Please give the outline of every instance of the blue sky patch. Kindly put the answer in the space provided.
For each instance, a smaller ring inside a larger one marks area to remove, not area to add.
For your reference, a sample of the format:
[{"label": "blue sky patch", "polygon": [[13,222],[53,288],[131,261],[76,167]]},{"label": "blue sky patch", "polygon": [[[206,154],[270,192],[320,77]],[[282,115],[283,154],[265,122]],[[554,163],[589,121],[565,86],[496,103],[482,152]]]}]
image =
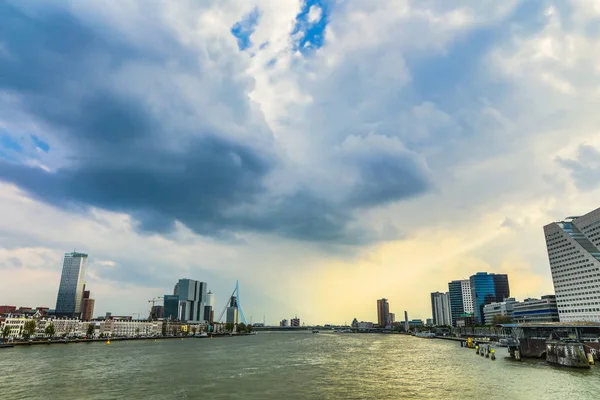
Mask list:
[{"label": "blue sky patch", "polygon": [[255,29],[260,17],[260,12],[258,8],[254,8],[251,12],[246,15],[239,21],[232,26],[231,31],[232,35],[237,39],[238,46],[241,51],[245,50],[252,45],[251,36]]},{"label": "blue sky patch", "polygon": [[42,140],[35,135],[31,135],[31,139],[32,139],[36,147],[43,151],[47,153],[49,151],[50,147],[47,143]]},{"label": "blue sky patch", "polygon": [[325,0],[306,0],[301,11],[296,18],[296,24],[292,33],[292,37],[298,37],[294,48],[304,53],[311,50],[320,48],[324,43],[324,34],[328,21],[329,11],[329,1]]},{"label": "blue sky patch", "polygon": [[23,148],[21,144],[12,137],[7,134],[0,134],[0,146],[5,149],[11,150],[16,152],[21,153],[23,152]]}]

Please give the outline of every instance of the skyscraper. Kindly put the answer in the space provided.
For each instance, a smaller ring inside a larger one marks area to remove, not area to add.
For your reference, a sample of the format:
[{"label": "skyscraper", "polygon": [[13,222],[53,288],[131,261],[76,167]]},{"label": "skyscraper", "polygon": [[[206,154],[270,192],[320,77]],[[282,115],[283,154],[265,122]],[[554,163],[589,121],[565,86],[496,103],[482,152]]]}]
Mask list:
[{"label": "skyscraper", "polygon": [[431,294],[432,317],[434,325],[451,325],[452,321],[451,318],[449,297],[448,293],[435,292]]},{"label": "skyscraper", "polygon": [[85,290],[83,296],[82,308],[82,312],[81,319],[84,321],[89,321],[94,318],[93,317],[93,313],[95,304],[95,300],[90,298],[90,292],[89,290]]},{"label": "skyscraper", "polygon": [[600,208],[579,217],[569,217],[564,221],[552,223],[544,226],[544,230],[552,278],[556,296],[559,318],[561,322],[589,321],[600,322]]},{"label": "skyscraper", "polygon": [[480,324],[485,322],[484,318],[483,307],[487,304],[494,302],[501,302],[506,298],[510,298],[510,293],[507,274],[489,274],[485,272],[479,272],[469,278],[475,321]]},{"label": "skyscraper", "polygon": [[64,258],[60,284],[56,303],[55,314],[58,317],[80,317],[82,310],[82,305],[84,286],[84,282],[86,271],[88,255],[81,253],[74,252],[65,254]]},{"label": "skyscraper", "polygon": [[180,279],[175,288],[176,293],[173,293],[178,296],[179,302],[179,320],[186,322],[200,322],[206,320],[204,313],[204,307],[206,303],[207,293],[207,283],[189,279]]},{"label": "skyscraper", "polygon": [[383,298],[378,300],[377,301],[378,326],[381,328],[385,327],[389,318],[389,304],[387,300],[388,299]]},{"label": "skyscraper", "polygon": [[456,319],[465,314],[469,314],[473,313],[473,302],[471,294],[470,281],[466,279],[464,280],[455,280],[448,283],[449,295],[449,299],[451,314],[452,326],[456,326]]},{"label": "skyscraper", "polygon": [[226,323],[231,324],[238,324],[239,322],[239,316],[238,311],[237,300],[236,296],[231,296],[230,301],[230,303],[226,310]]},{"label": "skyscraper", "polygon": [[179,319],[179,299],[177,295],[169,295],[165,294],[163,300],[164,307],[163,312],[164,318],[172,320],[175,319]]}]

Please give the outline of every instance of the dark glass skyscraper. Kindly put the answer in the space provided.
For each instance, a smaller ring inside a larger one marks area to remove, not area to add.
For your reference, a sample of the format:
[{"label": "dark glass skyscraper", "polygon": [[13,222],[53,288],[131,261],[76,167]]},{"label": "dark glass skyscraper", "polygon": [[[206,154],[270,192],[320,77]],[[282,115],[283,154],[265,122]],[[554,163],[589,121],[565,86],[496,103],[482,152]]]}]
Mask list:
[{"label": "dark glass skyscraper", "polygon": [[84,283],[86,271],[88,255],[81,253],[74,252],[70,253],[66,253],[64,257],[61,279],[58,293],[55,311],[55,315],[59,317],[80,317],[82,310],[83,295],[85,283]]},{"label": "dark glass skyscraper", "polygon": [[460,315],[464,313],[464,306],[461,283],[462,281],[458,280],[454,281],[448,283],[451,315],[451,320],[452,326],[456,326],[456,320]]},{"label": "dark glass skyscraper", "polygon": [[510,293],[507,274],[489,274],[485,272],[478,272],[477,274],[470,277],[470,281],[471,293],[473,301],[474,313],[475,321],[480,324],[485,323],[483,311],[484,305],[494,302],[501,302],[506,298],[510,297]]}]

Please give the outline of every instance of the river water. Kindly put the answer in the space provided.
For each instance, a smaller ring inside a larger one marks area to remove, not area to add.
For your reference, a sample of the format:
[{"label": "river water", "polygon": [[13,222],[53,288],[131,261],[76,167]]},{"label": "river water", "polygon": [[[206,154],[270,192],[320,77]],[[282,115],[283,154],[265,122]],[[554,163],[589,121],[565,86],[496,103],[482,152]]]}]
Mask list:
[{"label": "river water", "polygon": [[587,370],[578,370],[547,365],[543,360],[516,362],[509,359],[506,349],[497,349],[498,359],[494,361],[480,356],[452,341],[422,339],[403,335],[311,333],[260,333],[253,336],[228,338],[114,342],[110,345],[95,343],[21,347],[0,350],[0,399],[365,399],[600,399],[600,365]]}]

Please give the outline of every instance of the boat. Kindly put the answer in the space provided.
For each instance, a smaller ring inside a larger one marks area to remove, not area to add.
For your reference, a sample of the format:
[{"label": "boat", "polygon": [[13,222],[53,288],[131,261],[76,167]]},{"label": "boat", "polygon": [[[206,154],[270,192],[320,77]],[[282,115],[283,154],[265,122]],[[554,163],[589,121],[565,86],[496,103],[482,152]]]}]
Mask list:
[{"label": "boat", "polygon": [[319,330],[318,329],[314,329],[313,328],[312,333],[319,333]]}]

